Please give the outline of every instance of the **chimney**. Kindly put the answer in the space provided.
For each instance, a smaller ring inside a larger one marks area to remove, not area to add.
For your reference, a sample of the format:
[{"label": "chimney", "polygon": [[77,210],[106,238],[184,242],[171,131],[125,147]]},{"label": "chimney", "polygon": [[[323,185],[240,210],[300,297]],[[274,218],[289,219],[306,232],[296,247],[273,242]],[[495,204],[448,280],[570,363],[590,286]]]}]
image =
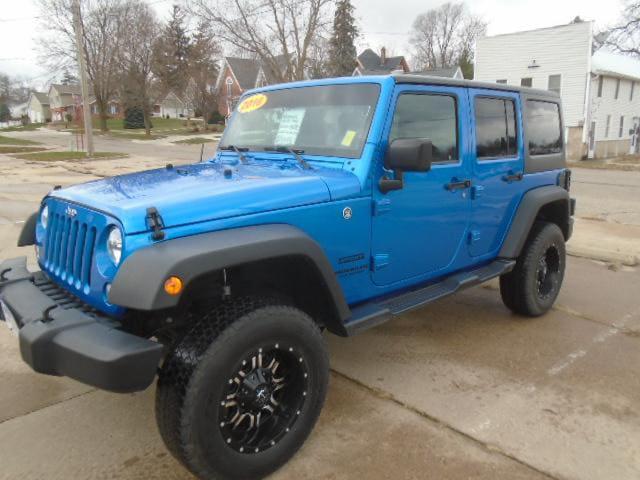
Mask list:
[{"label": "chimney", "polygon": [[383,66],[386,62],[386,48],[383,46],[381,49],[381,63]]}]

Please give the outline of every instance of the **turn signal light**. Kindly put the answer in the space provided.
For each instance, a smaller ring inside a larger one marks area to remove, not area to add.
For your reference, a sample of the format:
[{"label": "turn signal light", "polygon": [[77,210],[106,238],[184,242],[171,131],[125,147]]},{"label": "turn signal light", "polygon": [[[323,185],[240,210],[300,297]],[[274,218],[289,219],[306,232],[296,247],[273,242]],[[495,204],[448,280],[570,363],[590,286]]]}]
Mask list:
[{"label": "turn signal light", "polygon": [[183,283],[180,278],[175,276],[171,276],[165,281],[164,285],[164,289],[166,293],[173,296],[178,294],[182,291],[183,287]]}]

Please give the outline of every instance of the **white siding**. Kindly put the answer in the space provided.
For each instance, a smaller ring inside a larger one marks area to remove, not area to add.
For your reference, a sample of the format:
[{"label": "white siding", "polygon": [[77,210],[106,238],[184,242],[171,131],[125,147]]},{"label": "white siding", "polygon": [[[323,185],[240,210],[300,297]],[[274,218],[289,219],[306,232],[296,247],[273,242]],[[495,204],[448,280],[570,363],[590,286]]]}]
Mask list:
[{"label": "white siding", "polygon": [[[548,89],[548,76],[561,74],[561,93],[566,126],[577,126],[583,124],[587,81],[590,67],[592,36],[592,22],[579,23],[531,31],[481,38],[476,43],[475,80],[494,82],[500,79],[506,79],[508,84],[519,85],[522,78],[532,77],[532,88]],[[534,60],[538,67],[529,69]]]},{"label": "white siding", "polygon": [[[629,131],[633,126],[633,117],[640,117],[640,80],[636,80],[634,91],[633,100],[630,100],[631,86],[633,80],[624,78],[620,79],[620,88],[618,99],[615,99],[615,93],[617,78],[610,76],[604,76],[602,97],[598,97],[598,78],[595,74],[592,78],[591,95],[591,119],[596,121],[596,141],[607,140],[624,140],[630,138]],[[611,123],[608,137],[606,137],[606,121],[607,115],[611,115]],[[624,116],[624,122],[623,135],[619,136],[620,116]]]}]

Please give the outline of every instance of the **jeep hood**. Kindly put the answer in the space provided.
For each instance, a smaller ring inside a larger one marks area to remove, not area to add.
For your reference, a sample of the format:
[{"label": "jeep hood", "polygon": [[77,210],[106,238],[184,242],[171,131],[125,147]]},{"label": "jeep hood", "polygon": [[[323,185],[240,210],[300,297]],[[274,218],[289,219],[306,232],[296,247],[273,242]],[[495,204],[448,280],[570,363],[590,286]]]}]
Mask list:
[{"label": "jeep hood", "polygon": [[[154,207],[159,211],[167,228],[181,225],[318,203],[356,196],[361,192],[359,179],[354,174],[339,169],[318,167],[306,171],[288,162],[263,162],[247,165],[241,164],[233,166],[216,163],[205,163],[147,171],[108,178],[53,191],[49,196],[89,207],[109,214],[121,221],[127,235],[149,230],[145,219],[147,208]],[[231,175],[225,175],[225,170],[231,171]]]}]

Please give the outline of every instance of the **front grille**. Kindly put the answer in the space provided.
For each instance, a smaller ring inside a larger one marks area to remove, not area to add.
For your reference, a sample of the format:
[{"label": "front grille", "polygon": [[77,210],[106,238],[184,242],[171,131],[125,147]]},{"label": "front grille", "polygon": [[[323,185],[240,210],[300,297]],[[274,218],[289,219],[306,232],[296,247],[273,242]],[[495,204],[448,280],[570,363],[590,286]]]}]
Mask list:
[{"label": "front grille", "polygon": [[44,264],[46,269],[54,274],[64,282],[74,286],[78,291],[89,287],[91,280],[91,266],[96,240],[96,228],[80,220],[58,213],[50,213],[49,228],[47,229],[46,248],[44,255]]}]

